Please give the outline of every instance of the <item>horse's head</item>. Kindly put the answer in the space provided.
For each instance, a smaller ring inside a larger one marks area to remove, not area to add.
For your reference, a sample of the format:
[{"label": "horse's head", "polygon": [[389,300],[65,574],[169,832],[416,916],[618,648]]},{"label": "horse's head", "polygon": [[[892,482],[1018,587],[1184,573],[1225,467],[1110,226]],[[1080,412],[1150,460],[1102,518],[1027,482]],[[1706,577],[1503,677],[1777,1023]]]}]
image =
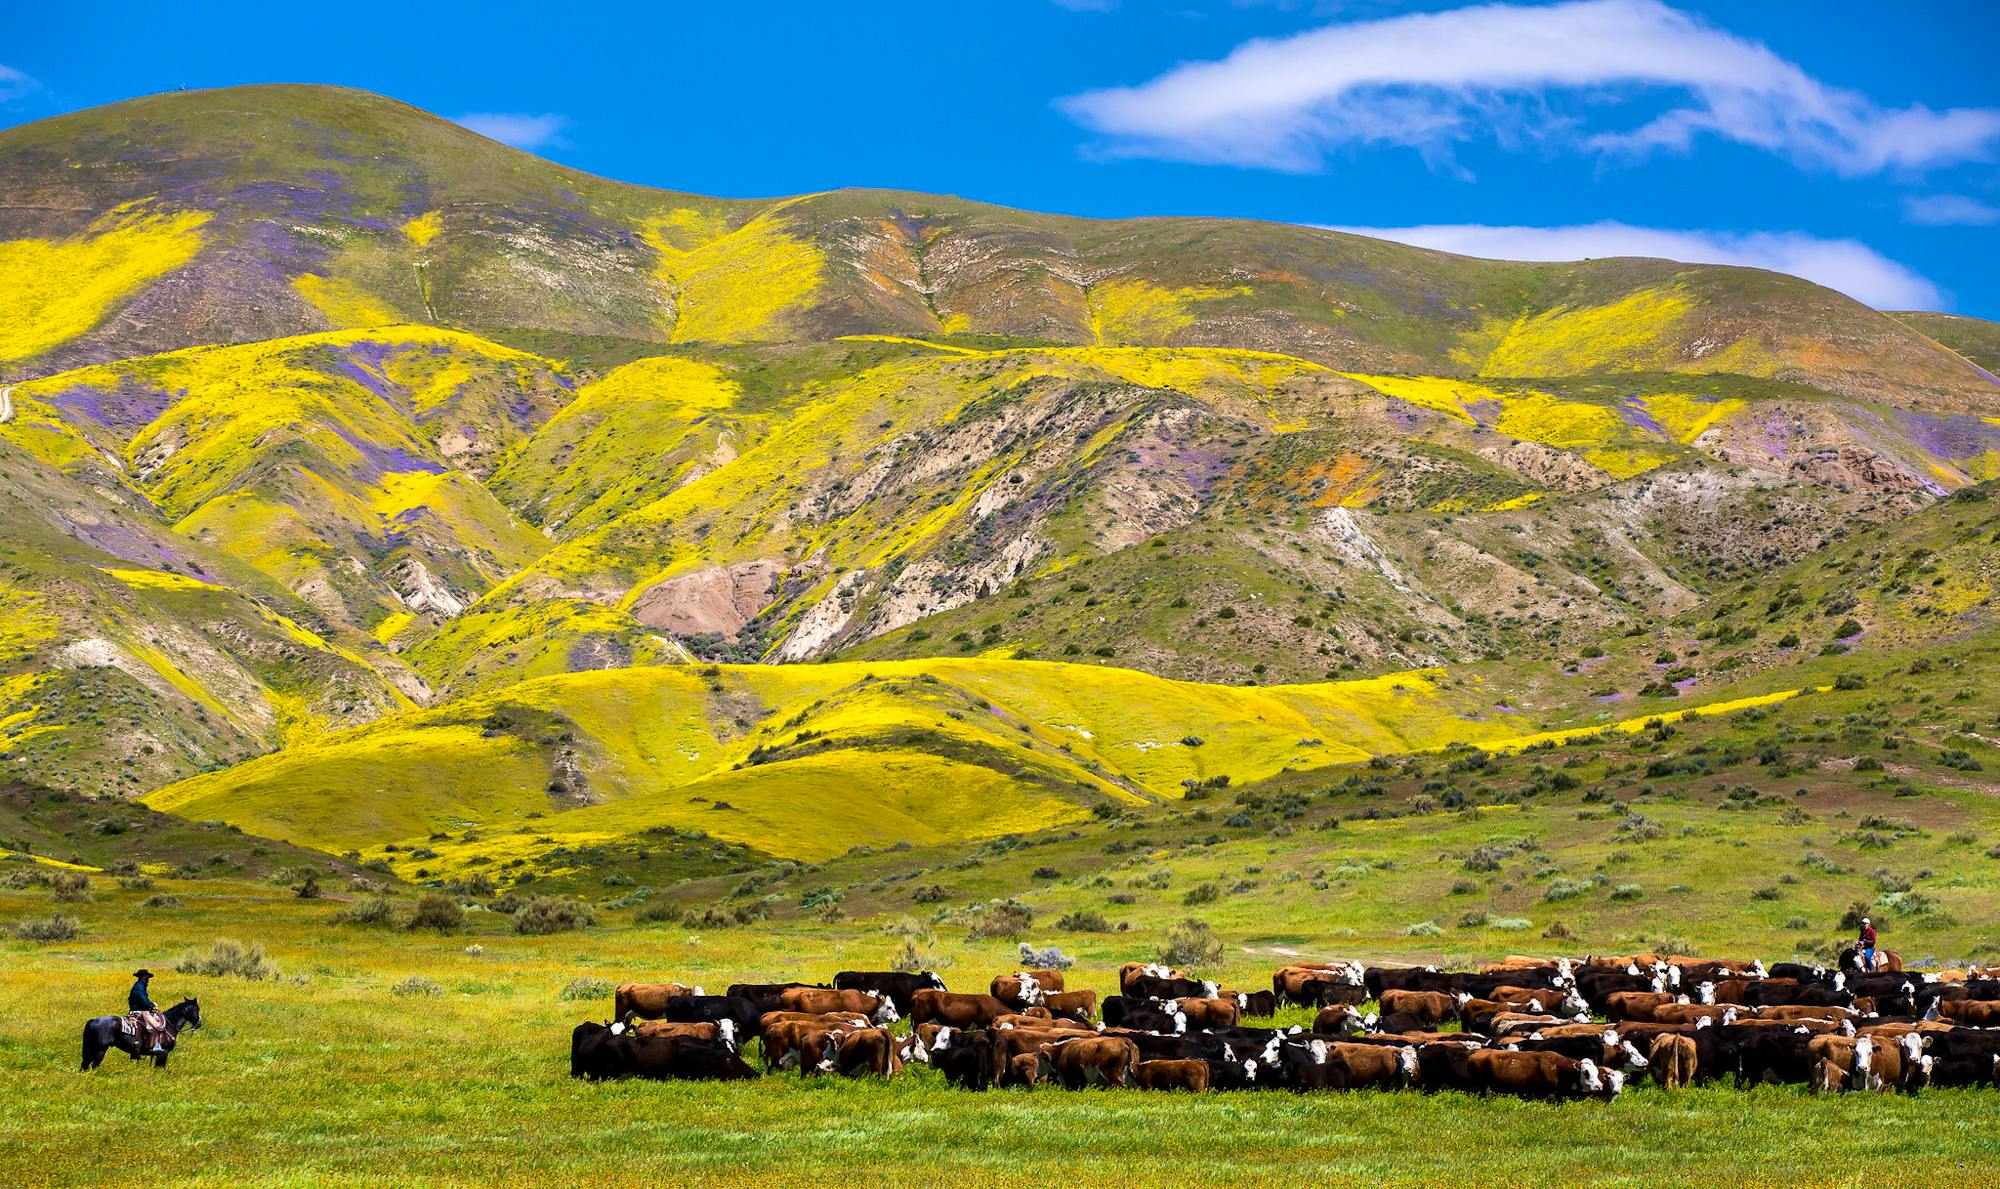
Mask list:
[{"label": "horse's head", "polygon": [[177,1013],[183,1022],[183,1026],[192,1029],[199,1029],[202,1025],[201,1013],[198,999],[189,996],[176,1006],[171,1014]]}]

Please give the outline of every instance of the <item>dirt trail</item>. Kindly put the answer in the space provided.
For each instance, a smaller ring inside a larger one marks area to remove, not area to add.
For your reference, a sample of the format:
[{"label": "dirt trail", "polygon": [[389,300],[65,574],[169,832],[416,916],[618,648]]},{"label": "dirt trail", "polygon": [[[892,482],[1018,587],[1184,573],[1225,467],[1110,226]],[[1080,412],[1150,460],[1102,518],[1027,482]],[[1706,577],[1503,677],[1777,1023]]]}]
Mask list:
[{"label": "dirt trail", "polygon": [[13,386],[0,388],[0,424],[5,424],[11,421],[14,415],[12,400]]}]

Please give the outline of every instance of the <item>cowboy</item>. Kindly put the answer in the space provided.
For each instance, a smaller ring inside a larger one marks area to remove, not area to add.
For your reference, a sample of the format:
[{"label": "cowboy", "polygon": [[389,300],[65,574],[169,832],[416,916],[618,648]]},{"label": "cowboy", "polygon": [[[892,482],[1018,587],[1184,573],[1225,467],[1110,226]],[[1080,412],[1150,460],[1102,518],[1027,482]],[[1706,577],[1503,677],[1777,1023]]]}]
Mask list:
[{"label": "cowboy", "polygon": [[128,1011],[138,1017],[135,1030],[140,1044],[144,1046],[150,1034],[151,1043],[150,1052],[161,1053],[165,1051],[162,1041],[164,1029],[162,1015],[150,996],[148,984],[154,973],[142,967],[134,973],[135,981],[128,994]]},{"label": "cowboy", "polygon": [[1860,925],[1859,944],[1861,964],[1864,971],[1872,972],[1874,967],[1877,934],[1870,920],[1864,917]]}]

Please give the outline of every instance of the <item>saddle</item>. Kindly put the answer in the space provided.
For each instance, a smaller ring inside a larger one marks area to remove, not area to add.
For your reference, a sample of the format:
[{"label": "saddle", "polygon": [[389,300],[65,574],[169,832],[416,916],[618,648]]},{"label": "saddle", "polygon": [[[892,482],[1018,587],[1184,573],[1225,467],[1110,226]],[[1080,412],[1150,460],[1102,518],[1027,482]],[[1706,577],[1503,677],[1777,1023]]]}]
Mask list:
[{"label": "saddle", "polygon": [[165,1016],[159,1012],[138,1011],[121,1017],[121,1031],[137,1051],[148,1052],[157,1046],[164,1050],[171,1050],[174,1043],[168,1032]]}]

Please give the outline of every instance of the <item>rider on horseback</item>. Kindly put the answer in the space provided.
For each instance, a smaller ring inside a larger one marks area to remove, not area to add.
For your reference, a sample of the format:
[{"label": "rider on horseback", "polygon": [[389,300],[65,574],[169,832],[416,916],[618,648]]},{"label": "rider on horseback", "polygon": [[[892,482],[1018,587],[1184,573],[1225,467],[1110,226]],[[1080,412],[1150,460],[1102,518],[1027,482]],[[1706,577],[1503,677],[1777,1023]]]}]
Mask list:
[{"label": "rider on horseback", "polygon": [[1861,922],[1858,947],[1860,964],[1863,971],[1872,972],[1874,968],[1877,938],[1876,931],[1868,918],[1863,918]]},{"label": "rider on horseback", "polygon": [[135,981],[128,994],[128,1011],[133,1014],[148,1013],[139,1017],[142,1022],[142,1040],[146,1032],[151,1032],[152,1043],[149,1051],[153,1053],[164,1053],[164,1028],[158,1025],[146,1029],[144,1025],[161,1018],[160,1010],[151,999],[148,985],[153,975],[152,971],[142,968],[134,973]]}]

